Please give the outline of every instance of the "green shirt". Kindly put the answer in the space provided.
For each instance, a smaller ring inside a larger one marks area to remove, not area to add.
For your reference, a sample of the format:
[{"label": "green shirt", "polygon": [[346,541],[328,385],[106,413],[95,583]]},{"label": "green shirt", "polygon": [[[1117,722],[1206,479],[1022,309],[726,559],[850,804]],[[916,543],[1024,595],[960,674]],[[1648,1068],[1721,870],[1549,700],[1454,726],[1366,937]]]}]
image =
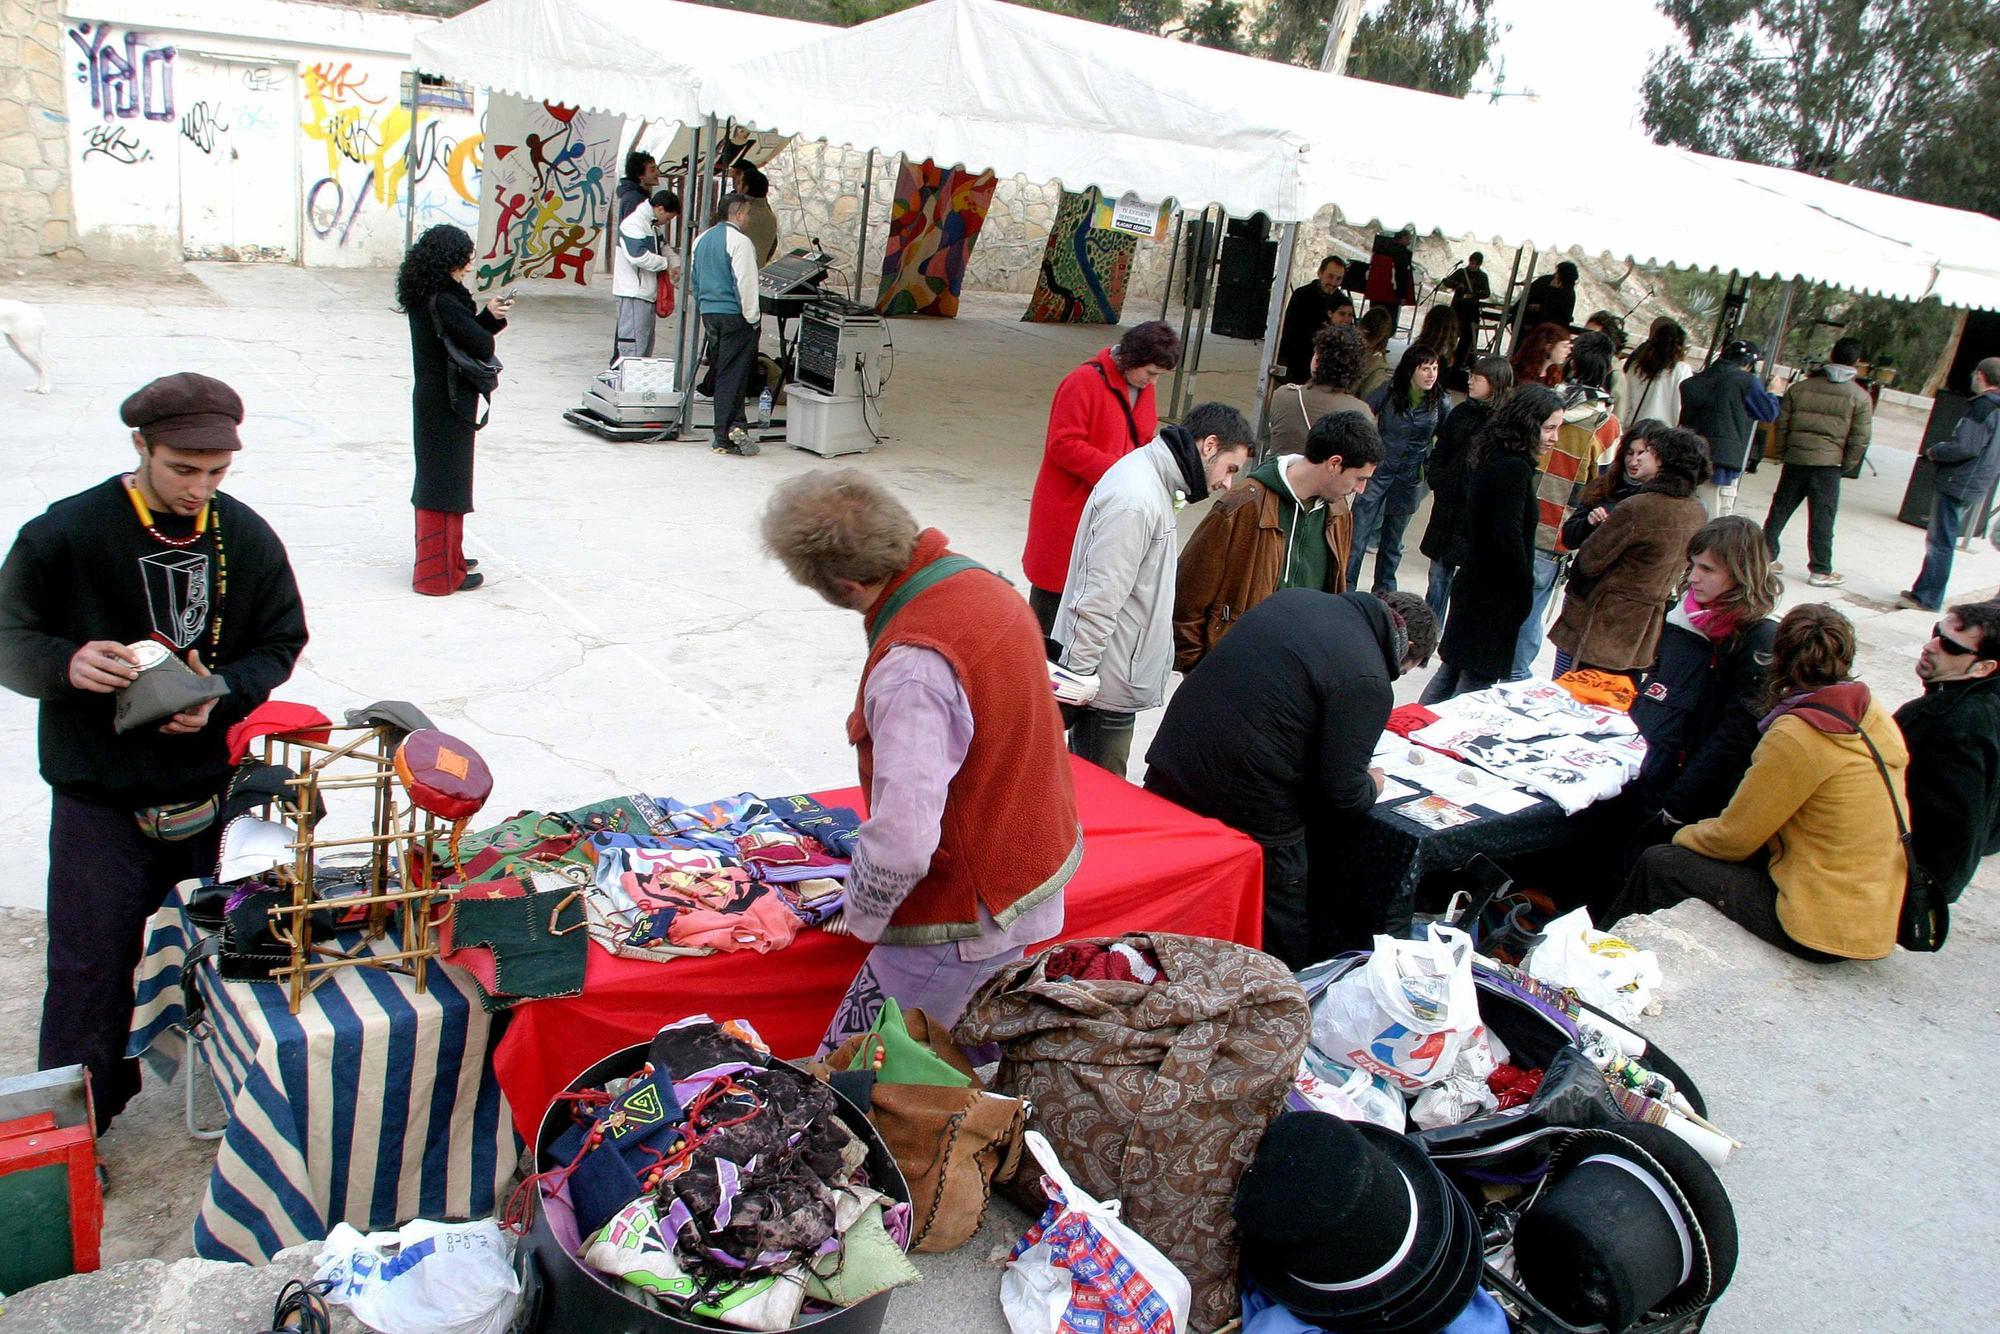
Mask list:
[{"label": "green shirt", "polygon": [[1327,505],[1317,498],[1306,505],[1300,505],[1284,475],[1284,467],[1293,456],[1274,456],[1252,472],[1250,476],[1270,489],[1278,499],[1278,519],[1280,539],[1285,543],[1286,555],[1281,569],[1278,589],[1302,587],[1325,591],[1332,555],[1326,540]]}]

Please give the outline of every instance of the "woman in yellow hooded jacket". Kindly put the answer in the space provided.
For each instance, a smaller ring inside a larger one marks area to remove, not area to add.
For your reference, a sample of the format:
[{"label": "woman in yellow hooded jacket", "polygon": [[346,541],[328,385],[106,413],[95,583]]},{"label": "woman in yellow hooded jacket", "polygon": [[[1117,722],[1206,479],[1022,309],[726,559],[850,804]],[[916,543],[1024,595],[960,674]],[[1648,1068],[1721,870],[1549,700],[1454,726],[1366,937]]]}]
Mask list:
[{"label": "woman in yellow hooded jacket", "polygon": [[1778,626],[1768,676],[1771,706],[1749,769],[1722,814],[1679,829],[1672,845],[1652,848],[1641,857],[1609,918],[1654,911],[1691,898],[1706,900],[1754,934],[1801,957],[1822,961],[1883,958],[1893,950],[1906,875],[1896,810],[1906,813],[1904,785],[1907,751],[1891,713],[1872,700],[1867,685],[1850,679],[1855,651],[1854,629],[1846,617],[1825,604],[1808,604],[1789,611]]}]

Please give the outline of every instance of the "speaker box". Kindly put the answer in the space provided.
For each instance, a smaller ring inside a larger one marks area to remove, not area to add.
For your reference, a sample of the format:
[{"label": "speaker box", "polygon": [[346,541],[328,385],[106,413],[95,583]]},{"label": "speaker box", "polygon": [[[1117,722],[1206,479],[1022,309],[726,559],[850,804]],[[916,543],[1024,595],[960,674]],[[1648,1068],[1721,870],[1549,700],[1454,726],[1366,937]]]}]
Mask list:
[{"label": "speaker box", "polygon": [[[2000,311],[1975,310],[1968,313],[1965,328],[1942,388],[1936,394],[1933,407],[1921,440],[1924,445],[1950,437],[1970,403],[1972,370],[1983,358],[2000,355]],[[1919,527],[1928,527],[1935,495],[1935,468],[1927,458],[1918,457],[1898,512],[1898,520]],[[1984,530],[1992,499],[1990,493],[1976,512],[1966,515],[1965,533],[1976,533]]]},{"label": "speaker box", "polygon": [[1211,328],[1218,335],[1250,339],[1262,338],[1267,320],[1271,285],[1276,265],[1277,242],[1267,239],[1270,227],[1268,218],[1259,213],[1247,219],[1229,219],[1224,234],[1218,268],[1216,296]]}]

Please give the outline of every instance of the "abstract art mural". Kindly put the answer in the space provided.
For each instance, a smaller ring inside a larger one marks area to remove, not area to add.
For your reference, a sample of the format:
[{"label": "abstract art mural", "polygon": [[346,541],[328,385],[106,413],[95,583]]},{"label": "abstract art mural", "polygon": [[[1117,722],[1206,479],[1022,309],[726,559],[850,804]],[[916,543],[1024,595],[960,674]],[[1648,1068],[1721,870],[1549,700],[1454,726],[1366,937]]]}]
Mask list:
[{"label": "abstract art mural", "polygon": [[990,170],[973,173],[957,168],[940,168],[928,160],[915,164],[905,162],[900,171],[892,208],[876,310],[890,316],[923,314],[949,318],[957,314],[960,292],[973,245],[985,221],[998,180]]},{"label": "abstract art mural", "polygon": [[474,259],[473,290],[482,293],[525,280],[570,281],[586,287],[601,255],[610,197],[619,174],[616,159],[624,118],[495,93],[491,99],[487,116],[479,234]]},{"label": "abstract art mural", "polygon": [[1101,193],[1093,188],[1080,192],[1064,192],[1048,241],[1036,287],[1023,321],[1051,323],[1118,323],[1137,244],[1136,236],[1095,226]]}]

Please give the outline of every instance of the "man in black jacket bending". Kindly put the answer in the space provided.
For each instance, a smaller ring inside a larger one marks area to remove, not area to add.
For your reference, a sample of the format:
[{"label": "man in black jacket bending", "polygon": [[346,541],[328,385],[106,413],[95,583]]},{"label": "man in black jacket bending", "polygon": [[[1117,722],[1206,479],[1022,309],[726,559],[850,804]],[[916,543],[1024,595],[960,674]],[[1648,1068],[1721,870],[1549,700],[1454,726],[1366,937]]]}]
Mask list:
[{"label": "man in black jacket bending", "polygon": [[2000,850],[2000,600],[1955,606],[1944,613],[1921,652],[1916,670],[1925,692],[1895,712],[1910,755],[1906,777],[1910,824],[1917,861],[1935,877],[1948,902],[1957,900],[1984,856]]},{"label": "man in black jacket bending", "polygon": [[1278,591],[1250,610],[1186,678],[1170,702],[1148,755],[1147,789],[1249,835],[1265,848],[1263,948],[1296,970],[1317,961],[1330,936],[1328,907],[1308,894],[1307,830],[1335,816],[1367,816],[1381,790],[1383,775],[1369,764],[1393,705],[1393,680],[1427,661],[1438,640],[1437,618],[1416,594],[1333,594],[1301,588]]},{"label": "man in black jacket bending", "polygon": [[[242,400],[228,385],[204,375],[182,372],[154,381],[126,399],[119,411],[137,446],[137,467],[54,504],[23,527],[0,569],[0,684],[39,701],[39,769],[53,791],[48,892],[48,974],[40,1036],[40,1068],[82,1063],[90,1069],[98,1126],[102,1130],[139,1089],[137,1065],[123,1059],[144,925],[177,880],[214,871],[219,800],[230,773],[225,732],[288,678],[308,638],[303,608],[284,547],[263,518],[217,489],[241,447]],[[229,691],[155,724],[115,733],[116,694],[136,678],[142,662],[169,654],[182,659],[195,674],[221,676]]]}]

